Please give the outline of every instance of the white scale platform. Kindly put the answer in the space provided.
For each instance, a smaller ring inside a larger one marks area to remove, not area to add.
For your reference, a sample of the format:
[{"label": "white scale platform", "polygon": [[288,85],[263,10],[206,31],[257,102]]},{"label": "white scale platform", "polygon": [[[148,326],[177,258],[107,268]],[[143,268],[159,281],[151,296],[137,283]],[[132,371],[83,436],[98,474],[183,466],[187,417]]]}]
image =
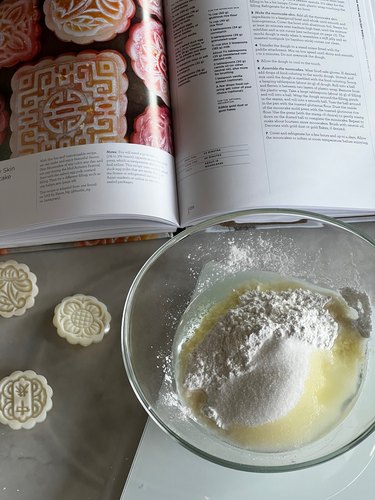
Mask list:
[{"label": "white scale platform", "polygon": [[122,495],[120,500],[302,500],[375,500],[375,494],[375,434],[369,437],[354,449],[324,464],[294,472],[266,474],[243,472],[230,469],[217,465],[200,458],[184,448],[161,430],[153,421],[149,419],[142,437]]}]

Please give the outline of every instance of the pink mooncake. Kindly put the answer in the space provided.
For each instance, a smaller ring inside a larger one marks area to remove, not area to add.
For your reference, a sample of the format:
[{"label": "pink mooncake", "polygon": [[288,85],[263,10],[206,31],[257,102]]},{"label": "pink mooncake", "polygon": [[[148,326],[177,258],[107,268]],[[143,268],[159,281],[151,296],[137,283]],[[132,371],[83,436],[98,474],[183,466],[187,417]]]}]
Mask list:
[{"label": "pink mooncake", "polygon": [[13,66],[21,62],[28,61],[37,55],[41,47],[40,41],[41,29],[39,24],[40,14],[37,7],[38,0],[3,0],[0,4],[0,68]]},{"label": "pink mooncake", "polygon": [[146,11],[162,20],[163,18],[162,5],[162,1],[160,0],[138,0],[139,5]]},{"label": "pink mooncake", "polygon": [[80,44],[87,44],[97,41],[106,41],[114,38],[116,34],[125,32],[128,28],[131,20],[135,13],[135,4],[132,0],[45,0],[44,5],[45,21],[47,26],[50,30],[54,31],[57,37],[64,41],[70,41]]},{"label": "pink mooncake", "polygon": [[162,24],[158,21],[149,17],[147,17],[140,22],[132,26],[129,33],[129,38],[126,44],[126,50],[131,60],[132,67],[137,76],[142,79],[149,90],[159,96],[168,106],[169,102],[169,96],[167,74],[167,62],[164,38],[164,30]]},{"label": "pink mooncake", "polygon": [[5,101],[3,97],[1,95],[0,98],[0,144],[2,144],[6,138],[9,121],[9,114],[6,109],[5,105]]},{"label": "pink mooncake", "polygon": [[13,156],[29,154],[70,146],[109,142],[123,142],[127,127],[126,120],[127,99],[126,92],[128,85],[128,80],[125,74],[126,66],[124,58],[117,51],[83,51],[77,55],[67,54],[54,59],[46,58],[34,65],[26,65],[17,70],[12,79],[11,116],[10,125],[11,131],[10,146]]},{"label": "pink mooncake", "polygon": [[144,112],[136,117],[134,121],[134,131],[131,135],[130,142],[155,147],[166,151],[172,154],[173,149],[172,144],[171,117],[170,119],[170,110],[165,106],[149,105]]}]

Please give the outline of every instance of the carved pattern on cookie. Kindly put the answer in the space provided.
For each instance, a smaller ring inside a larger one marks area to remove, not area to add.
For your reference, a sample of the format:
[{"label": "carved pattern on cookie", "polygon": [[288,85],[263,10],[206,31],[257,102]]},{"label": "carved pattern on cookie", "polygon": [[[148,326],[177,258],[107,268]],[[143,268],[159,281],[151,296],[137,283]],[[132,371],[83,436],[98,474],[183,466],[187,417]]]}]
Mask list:
[{"label": "carved pattern on cookie", "polygon": [[38,0],[3,0],[0,4],[0,68],[13,66],[20,62],[28,61],[37,55],[41,46],[40,41],[41,29],[39,23],[40,15],[37,6]]},{"label": "carved pattern on cookie", "polygon": [[54,59],[44,59],[32,66],[26,65],[17,70],[12,79],[11,115],[10,126],[12,132],[10,143],[12,157],[70,146],[109,142],[123,142],[127,127],[125,115],[127,107],[126,91],[128,87],[128,80],[125,74],[126,64],[124,59],[117,51],[84,51],[76,55],[67,54]]},{"label": "carved pattern on cookie", "polygon": [[23,371],[18,371],[14,372],[0,381],[0,422],[8,425],[13,429],[30,429],[34,427],[36,423],[43,422],[46,418],[47,413],[52,407],[52,398],[53,392],[44,376],[38,375],[32,370]]},{"label": "carved pattern on cookie", "polygon": [[97,41],[106,41],[114,38],[116,34],[125,32],[128,28],[131,20],[135,13],[135,3],[131,0],[45,0],[44,7],[46,25],[50,30],[54,31],[57,37],[64,41],[72,41],[78,44],[87,44]]},{"label": "carved pattern on cookie", "polygon": [[161,20],[163,20],[162,4],[162,0],[138,0],[139,5],[145,10],[159,18]]},{"label": "carved pattern on cookie", "polygon": [[136,117],[134,121],[134,132],[132,133],[130,142],[138,144],[141,144],[162,149],[172,154],[172,135],[169,109],[165,106],[151,106],[151,105],[146,108],[144,112]]},{"label": "carved pattern on cookie", "polygon": [[164,30],[162,24],[158,21],[152,18],[146,18],[130,28],[129,38],[126,44],[126,51],[131,59],[131,64],[133,69],[137,76],[143,80],[146,87],[160,97],[168,106],[169,102],[169,95],[167,75],[167,65],[166,52],[164,40]]},{"label": "carved pattern on cookie", "polygon": [[111,317],[105,305],[94,297],[81,294],[77,294],[73,296],[64,298],[61,303],[55,307],[53,323],[57,330],[58,334],[72,344],[79,344],[83,346],[87,346],[101,341],[110,328]]},{"label": "carved pattern on cookie", "polygon": [[4,262],[0,262],[0,316],[7,318],[14,316],[21,316],[29,308],[33,306],[35,301],[35,297],[38,293],[38,288],[36,284],[36,276],[32,273],[27,265],[19,263],[13,260]]}]

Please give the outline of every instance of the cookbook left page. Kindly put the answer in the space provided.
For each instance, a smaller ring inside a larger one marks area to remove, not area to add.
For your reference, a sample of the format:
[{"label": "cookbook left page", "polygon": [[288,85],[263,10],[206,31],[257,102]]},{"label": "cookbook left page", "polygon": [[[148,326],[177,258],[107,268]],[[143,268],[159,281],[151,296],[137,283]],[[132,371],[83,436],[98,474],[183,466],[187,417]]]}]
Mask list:
[{"label": "cookbook left page", "polygon": [[104,225],[109,235],[112,225],[117,234],[135,234],[137,227],[141,231],[167,230],[178,225],[174,166],[163,19],[160,3],[153,0],[1,0],[0,8],[0,247],[15,242],[21,233],[37,241],[38,229],[46,235],[51,226],[51,240],[66,241],[70,223],[76,224],[73,233],[77,236],[77,227],[90,228],[91,234]]}]

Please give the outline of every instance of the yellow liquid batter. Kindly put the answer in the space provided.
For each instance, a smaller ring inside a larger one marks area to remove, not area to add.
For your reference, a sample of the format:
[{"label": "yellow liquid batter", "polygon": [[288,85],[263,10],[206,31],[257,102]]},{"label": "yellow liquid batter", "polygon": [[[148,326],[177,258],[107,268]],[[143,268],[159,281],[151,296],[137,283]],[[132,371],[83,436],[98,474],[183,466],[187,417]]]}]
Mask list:
[{"label": "yellow liquid batter", "polygon": [[350,309],[338,293],[306,285],[302,287],[319,292],[331,298],[328,309],[339,326],[339,332],[331,350],[314,349],[309,359],[308,373],[301,398],[290,412],[273,422],[251,427],[235,425],[228,429],[221,429],[201,411],[206,399],[204,391],[188,391],[182,383],[186,369],[188,356],[202,340],[218,320],[230,309],[237,305],[239,296],[247,290],[256,287],[266,290],[284,290],[301,287],[301,282],[283,280],[279,282],[265,283],[254,281],[242,285],[210,309],[203,317],[198,327],[187,341],[180,343],[178,358],[176,366],[178,390],[182,399],[191,410],[196,420],[233,444],[246,448],[261,451],[278,451],[292,449],[317,439],[339,424],[352,408],[359,390],[365,359],[365,340],[358,332],[350,316]]}]

